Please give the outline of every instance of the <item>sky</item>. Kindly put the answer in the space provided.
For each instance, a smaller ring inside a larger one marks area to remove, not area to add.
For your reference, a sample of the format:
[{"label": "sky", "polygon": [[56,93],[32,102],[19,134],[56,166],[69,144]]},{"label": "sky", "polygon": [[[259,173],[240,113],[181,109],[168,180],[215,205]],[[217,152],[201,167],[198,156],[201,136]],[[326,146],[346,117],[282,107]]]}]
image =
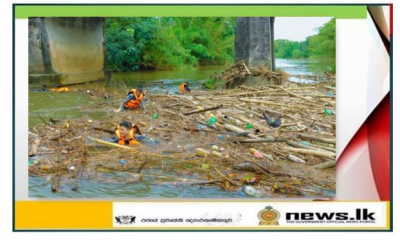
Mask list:
[{"label": "sky", "polygon": [[274,36],[275,40],[280,39],[286,39],[294,41],[304,41],[308,36],[317,34],[318,32],[317,28],[321,27],[327,22],[333,18],[331,17],[276,17],[274,25]]}]

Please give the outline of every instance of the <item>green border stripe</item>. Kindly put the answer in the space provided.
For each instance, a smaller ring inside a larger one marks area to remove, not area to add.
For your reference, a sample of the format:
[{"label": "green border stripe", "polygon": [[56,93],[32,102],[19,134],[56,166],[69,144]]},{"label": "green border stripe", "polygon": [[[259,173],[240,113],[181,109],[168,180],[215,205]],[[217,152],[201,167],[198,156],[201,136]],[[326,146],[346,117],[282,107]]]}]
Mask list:
[{"label": "green border stripe", "polygon": [[249,16],[255,17],[260,16],[295,17],[303,16],[314,17],[358,18],[366,18],[367,12],[366,6],[362,6],[310,5],[305,5],[301,6],[295,5],[286,6],[280,5],[228,5],[224,6],[220,5],[216,5],[212,6],[208,5],[151,5],[92,5],[35,5],[15,5],[15,18],[42,17],[131,17],[135,16],[140,17],[148,17],[152,16],[165,17],[171,16],[178,17],[193,17],[240,16],[244,17]]}]

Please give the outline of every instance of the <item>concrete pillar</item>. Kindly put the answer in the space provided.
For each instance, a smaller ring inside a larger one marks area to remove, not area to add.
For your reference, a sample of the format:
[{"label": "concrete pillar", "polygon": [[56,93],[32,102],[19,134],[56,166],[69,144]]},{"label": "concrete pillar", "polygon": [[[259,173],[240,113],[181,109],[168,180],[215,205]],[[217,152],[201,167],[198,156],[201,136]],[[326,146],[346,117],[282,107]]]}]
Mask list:
[{"label": "concrete pillar", "polygon": [[238,17],[236,21],[235,55],[235,63],[243,59],[247,65],[255,67],[263,65],[272,70],[275,71],[274,44],[274,17]]},{"label": "concrete pillar", "polygon": [[30,83],[35,83],[39,84],[46,83],[50,86],[55,85],[67,85],[107,79],[110,78],[110,71],[107,70],[107,59],[104,35],[104,18],[85,18],[70,17],[66,18],[29,18],[29,65]]}]

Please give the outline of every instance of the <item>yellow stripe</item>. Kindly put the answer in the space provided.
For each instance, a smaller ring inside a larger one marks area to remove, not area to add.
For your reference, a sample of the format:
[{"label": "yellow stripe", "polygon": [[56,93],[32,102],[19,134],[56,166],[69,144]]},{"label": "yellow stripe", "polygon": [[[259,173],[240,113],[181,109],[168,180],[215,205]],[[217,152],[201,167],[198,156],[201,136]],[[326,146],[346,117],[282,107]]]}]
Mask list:
[{"label": "yellow stripe", "polygon": [[112,202],[68,201],[17,201],[15,207],[15,228],[18,229],[108,229],[112,228]]}]

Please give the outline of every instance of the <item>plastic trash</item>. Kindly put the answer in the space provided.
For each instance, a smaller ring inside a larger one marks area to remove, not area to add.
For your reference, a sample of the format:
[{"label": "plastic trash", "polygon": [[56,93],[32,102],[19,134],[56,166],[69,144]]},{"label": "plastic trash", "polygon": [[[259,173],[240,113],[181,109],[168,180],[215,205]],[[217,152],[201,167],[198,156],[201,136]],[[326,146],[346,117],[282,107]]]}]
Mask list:
[{"label": "plastic trash", "polygon": [[262,158],[263,156],[260,152],[256,151],[255,151],[253,155],[258,158]]},{"label": "plastic trash", "polygon": [[209,121],[212,123],[214,123],[218,120],[214,117],[211,117]]},{"label": "plastic trash", "polygon": [[261,197],[261,193],[260,191],[255,189],[252,187],[245,185],[243,185],[242,190],[242,191],[247,194],[246,195],[258,198]]},{"label": "plastic trash", "polygon": [[306,142],[307,141],[302,141],[300,144],[304,146],[310,146],[310,143]]},{"label": "plastic trash", "polygon": [[135,138],[140,141],[146,139],[146,135],[141,135],[137,134],[139,135],[135,135]]},{"label": "plastic trash", "polygon": [[156,113],[155,112],[152,116],[153,119],[157,119],[158,118],[158,114]]},{"label": "plastic trash", "polygon": [[31,160],[29,160],[28,163],[29,166],[31,166],[35,163]]},{"label": "plastic trash", "polygon": [[125,165],[126,163],[126,161],[125,160],[121,160],[118,162],[122,165]]},{"label": "plastic trash", "polygon": [[218,135],[218,138],[219,140],[223,140],[224,139],[222,135]]},{"label": "plastic trash", "polygon": [[333,93],[331,92],[327,92],[326,95],[330,97],[333,97]]},{"label": "plastic trash", "polygon": [[214,129],[216,129],[216,125],[212,123],[210,123],[209,121],[208,126]]},{"label": "plastic trash", "polygon": [[246,129],[250,129],[253,128],[252,124],[251,123],[247,123],[246,128]]},{"label": "plastic trash", "polygon": [[331,110],[326,108],[325,110],[325,114],[329,116],[332,115],[332,111]]},{"label": "plastic trash", "polygon": [[199,130],[203,130],[206,129],[206,126],[202,125],[197,125],[197,127]]},{"label": "plastic trash", "polygon": [[216,151],[220,150],[219,149],[217,145],[213,145],[211,148]]}]

